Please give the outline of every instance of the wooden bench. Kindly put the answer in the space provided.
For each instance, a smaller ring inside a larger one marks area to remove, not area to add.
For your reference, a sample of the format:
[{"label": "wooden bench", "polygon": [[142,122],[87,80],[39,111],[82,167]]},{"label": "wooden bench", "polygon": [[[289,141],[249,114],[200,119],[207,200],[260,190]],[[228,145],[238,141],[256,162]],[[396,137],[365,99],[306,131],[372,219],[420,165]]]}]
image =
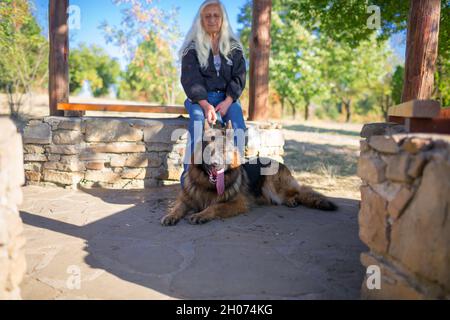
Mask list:
[{"label": "wooden bench", "polygon": [[57,109],[62,110],[68,112],[78,112],[83,113],[86,111],[95,111],[118,112],[132,112],[155,113],[182,114],[188,114],[187,110],[182,106],[162,106],[140,105],[132,105],[110,104],[102,104],[80,103],[57,103]]},{"label": "wooden bench", "polygon": [[450,134],[450,107],[442,108],[440,102],[433,100],[413,100],[391,107],[388,111],[389,121],[405,125],[406,130],[409,132],[433,133]]}]

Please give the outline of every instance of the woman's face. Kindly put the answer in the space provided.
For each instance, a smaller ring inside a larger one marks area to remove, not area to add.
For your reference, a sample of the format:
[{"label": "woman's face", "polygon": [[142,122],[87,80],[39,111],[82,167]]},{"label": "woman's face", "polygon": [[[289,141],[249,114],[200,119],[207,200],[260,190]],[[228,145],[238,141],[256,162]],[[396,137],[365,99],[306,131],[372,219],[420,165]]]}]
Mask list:
[{"label": "woman's face", "polygon": [[202,19],[202,23],[203,27],[208,34],[215,34],[219,32],[220,32],[222,24],[222,13],[219,5],[217,4],[210,4],[204,8],[201,15]]}]

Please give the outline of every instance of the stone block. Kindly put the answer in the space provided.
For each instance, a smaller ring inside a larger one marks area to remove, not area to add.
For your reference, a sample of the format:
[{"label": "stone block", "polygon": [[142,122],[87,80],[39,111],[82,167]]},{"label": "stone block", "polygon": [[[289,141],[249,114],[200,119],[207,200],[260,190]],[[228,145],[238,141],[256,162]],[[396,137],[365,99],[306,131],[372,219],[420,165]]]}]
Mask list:
[{"label": "stone block", "polygon": [[180,136],[184,136],[187,130],[184,124],[175,125],[165,124],[161,122],[159,123],[155,123],[144,128],[144,140],[147,144],[149,142],[156,143],[176,143],[179,139]]},{"label": "stone block", "polygon": [[394,299],[403,300],[415,300],[424,299],[424,295],[416,289],[416,283],[411,283],[406,275],[398,271],[392,266],[388,265],[383,261],[374,257],[368,253],[362,253],[360,258],[361,262],[366,268],[370,266],[379,266],[381,278],[380,285],[380,289],[369,289],[367,285],[368,275],[364,278],[361,289],[361,295],[362,299],[381,300],[390,300]]},{"label": "stone block", "polygon": [[136,153],[145,152],[146,148],[145,144],[133,142],[134,143],[126,142],[113,142],[111,143],[105,143],[91,144],[86,148],[86,152],[99,153]]},{"label": "stone block", "polygon": [[359,233],[360,239],[370,247],[374,251],[380,254],[386,253],[389,244],[388,237],[388,229],[386,208],[387,204],[386,200],[373,191],[369,186],[361,186],[361,206],[358,217],[359,225],[360,226]]},{"label": "stone block", "polygon": [[42,154],[45,152],[45,148],[41,145],[37,145],[27,144],[23,146],[23,149],[24,153],[35,154]]},{"label": "stone block", "polygon": [[392,137],[388,136],[370,136],[368,144],[369,142],[370,147],[380,152],[385,153],[393,154],[398,153],[399,149],[398,145],[397,144]]},{"label": "stone block", "polygon": [[414,274],[418,274],[422,278],[439,285],[448,292],[450,291],[450,218],[450,170],[450,162],[443,162],[431,161],[426,166],[423,173],[421,183],[411,201],[398,220],[392,225],[391,242],[389,253],[392,256]]},{"label": "stone block", "polygon": [[84,171],[85,167],[83,163],[79,160],[77,156],[62,156],[60,160],[58,161],[51,161],[44,163],[44,168],[47,169],[63,171],[76,172]]},{"label": "stone block", "polygon": [[26,181],[34,181],[38,182],[41,181],[41,174],[40,172],[32,171],[25,171],[25,177]]},{"label": "stone block", "polygon": [[48,149],[49,151],[49,153],[55,154],[74,155],[80,153],[82,146],[78,145],[50,145]]},{"label": "stone block", "polygon": [[85,163],[85,169],[96,170],[103,170],[105,167],[104,162],[89,162]]},{"label": "stone block", "polygon": [[44,179],[43,180],[47,182],[51,182],[60,185],[74,185],[78,183],[82,178],[82,174],[77,172],[64,172],[46,169],[44,169],[43,172]]},{"label": "stone block", "polygon": [[411,137],[405,139],[402,144],[402,149],[412,154],[415,154],[421,151],[423,151],[427,150],[431,148],[433,144],[431,139],[427,139],[415,137]]},{"label": "stone block", "polygon": [[87,142],[116,142],[137,141],[141,141],[143,137],[143,133],[141,129],[133,127],[131,123],[124,118],[123,120],[113,119],[108,119],[104,118],[102,119],[91,119],[85,120],[85,138]]},{"label": "stone block", "polygon": [[407,172],[407,173],[410,177],[415,178],[419,177],[422,173],[424,167],[426,163],[426,157],[422,154],[418,154],[416,155],[411,157],[411,158]]},{"label": "stone block", "polygon": [[360,136],[364,138],[368,138],[372,136],[381,135],[390,135],[392,134],[406,132],[404,126],[396,123],[387,123],[384,122],[380,123],[373,123],[365,124],[362,129],[360,135]]},{"label": "stone block", "polygon": [[121,179],[120,174],[107,170],[97,171],[99,170],[87,170],[85,174],[85,180],[93,181],[96,182],[115,183],[119,181]]},{"label": "stone block", "polygon": [[365,181],[369,182],[374,184],[383,182],[385,179],[385,170],[386,164],[379,158],[374,156],[368,155],[360,155],[358,162],[357,175]]},{"label": "stone block", "polygon": [[146,169],[144,168],[135,168],[137,169],[129,168],[125,168],[121,173],[121,178],[124,179],[137,179],[141,180],[145,179],[146,175]]},{"label": "stone block", "polygon": [[45,154],[24,154],[24,161],[37,162],[46,162],[48,160]]},{"label": "stone block", "polygon": [[391,156],[387,159],[386,178],[393,181],[410,183],[411,179],[407,173],[409,165],[410,156],[406,153],[395,155],[396,156]]},{"label": "stone block", "polygon": [[39,123],[37,124],[29,125],[25,127],[23,135],[23,140],[24,144],[50,144],[52,135],[50,126],[46,123]]},{"label": "stone block", "polygon": [[74,145],[79,144],[83,142],[83,136],[81,132],[80,131],[62,130],[57,130],[53,132],[53,143],[59,145]]},{"label": "stone block", "polygon": [[24,169],[28,171],[40,172],[40,171],[42,167],[42,163],[38,162],[34,163],[33,162],[29,162],[24,164]]},{"label": "stone block", "polygon": [[389,202],[387,209],[388,213],[395,219],[398,219],[406,206],[414,194],[414,189],[411,188],[406,186],[403,186],[392,201]]}]

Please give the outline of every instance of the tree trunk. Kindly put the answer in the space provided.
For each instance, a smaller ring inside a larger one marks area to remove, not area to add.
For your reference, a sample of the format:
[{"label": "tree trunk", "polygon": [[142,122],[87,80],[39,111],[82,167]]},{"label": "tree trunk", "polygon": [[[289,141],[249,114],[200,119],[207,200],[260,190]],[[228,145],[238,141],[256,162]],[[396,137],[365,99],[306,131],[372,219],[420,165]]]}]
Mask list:
[{"label": "tree trunk", "polygon": [[351,118],[351,99],[349,99],[343,102],[346,113],[346,122],[350,122]]},{"label": "tree trunk", "polygon": [[249,120],[266,120],[268,116],[269,68],[270,44],[271,46],[270,31],[271,12],[272,4],[272,0],[260,0],[253,1],[252,24],[252,29],[250,41],[250,70],[249,75],[250,79],[249,90]]},{"label": "tree trunk", "polygon": [[63,116],[65,111],[57,110],[57,106],[58,102],[68,102],[69,94],[69,81],[68,58],[69,52],[68,29],[67,18],[68,0],[49,0],[49,7],[49,78],[49,111],[51,116]]},{"label": "tree trunk", "polygon": [[438,48],[438,41],[441,0],[411,0],[408,25],[405,65],[405,73],[402,97],[402,102],[409,101],[415,99],[430,99],[433,91],[435,66]]},{"label": "tree trunk", "polygon": [[304,117],[306,122],[309,118],[309,111],[310,103],[311,102],[307,101],[305,107],[305,112]]},{"label": "tree trunk", "polygon": [[283,118],[285,113],[285,99],[283,96],[281,99],[281,118]]}]

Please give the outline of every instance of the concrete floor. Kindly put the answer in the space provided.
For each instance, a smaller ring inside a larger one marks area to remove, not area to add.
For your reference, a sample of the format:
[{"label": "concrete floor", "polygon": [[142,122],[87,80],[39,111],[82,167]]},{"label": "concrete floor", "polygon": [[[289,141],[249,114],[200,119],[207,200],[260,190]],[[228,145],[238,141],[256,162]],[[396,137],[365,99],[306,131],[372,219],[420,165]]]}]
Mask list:
[{"label": "concrete floor", "polygon": [[336,212],[323,212],[302,207],[292,209],[285,207],[260,207],[245,215],[195,226],[183,221],[173,227],[162,227],[159,222],[175,198],[179,185],[139,191],[86,190],[80,191],[27,186],[23,188],[24,202],[20,209],[25,224],[27,273],[21,287],[23,299],[245,299],[358,299],[364,271],[359,261],[359,254],[367,249],[358,238],[357,216],[359,201],[349,199],[334,199],[341,208]]}]

